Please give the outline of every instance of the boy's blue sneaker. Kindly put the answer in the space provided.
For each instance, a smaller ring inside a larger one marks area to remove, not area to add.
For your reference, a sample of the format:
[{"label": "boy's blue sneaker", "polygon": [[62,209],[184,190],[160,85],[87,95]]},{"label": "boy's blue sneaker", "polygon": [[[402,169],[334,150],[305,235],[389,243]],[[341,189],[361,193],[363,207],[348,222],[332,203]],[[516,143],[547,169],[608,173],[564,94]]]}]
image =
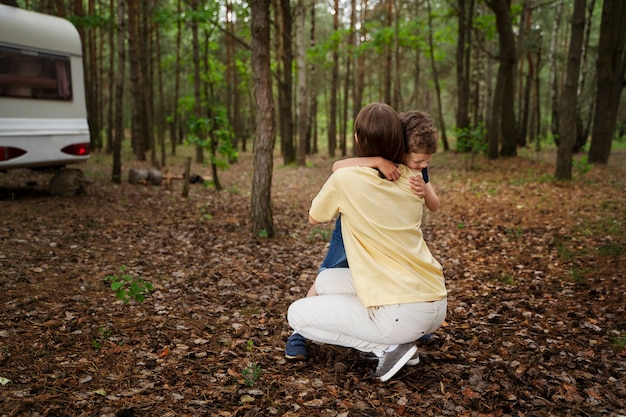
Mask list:
[{"label": "boy's blue sneaker", "polygon": [[295,333],[288,337],[286,344],[285,353],[285,358],[292,360],[307,360],[307,352],[306,339],[299,334]]}]

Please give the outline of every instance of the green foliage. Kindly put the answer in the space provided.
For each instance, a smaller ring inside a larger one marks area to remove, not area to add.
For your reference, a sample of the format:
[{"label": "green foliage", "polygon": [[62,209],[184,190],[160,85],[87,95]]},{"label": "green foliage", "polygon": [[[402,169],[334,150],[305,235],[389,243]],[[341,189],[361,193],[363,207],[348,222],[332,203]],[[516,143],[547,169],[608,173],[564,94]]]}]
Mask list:
[{"label": "green foliage", "polygon": [[577,284],[582,284],[586,282],[587,280],[587,275],[590,271],[586,269],[575,269],[571,271],[571,273],[572,281]]},{"label": "green foliage", "polygon": [[572,164],[579,174],[582,175],[586,174],[590,171],[593,166],[593,164],[589,163],[587,157],[585,156],[579,159],[573,159]]},{"label": "green foliage", "polygon": [[210,163],[215,165],[221,169],[228,169],[230,165],[229,161],[236,161],[239,157],[238,151],[233,145],[234,133],[226,114],[226,108],[223,106],[218,106],[212,109],[214,114],[213,118],[204,117],[198,118],[193,114],[189,114],[187,123],[189,128],[188,142],[202,147],[210,152]]},{"label": "green foliage", "polygon": [[599,248],[598,253],[603,256],[618,257],[626,253],[626,248],[618,243],[611,242],[604,245]]},{"label": "green foliage", "polygon": [[105,276],[105,280],[111,282],[111,289],[115,292],[116,298],[122,301],[126,304],[134,299],[136,301],[140,303],[145,300],[145,295],[153,290],[153,285],[150,283],[140,278],[136,278],[125,273],[126,267],[122,265],[120,268],[121,276],[111,275]]},{"label": "green foliage", "polygon": [[617,335],[610,335],[609,338],[614,347],[623,349],[626,348],[626,336]]},{"label": "green foliage", "polygon": [[308,239],[310,242],[315,241],[316,236],[321,236],[324,241],[326,241],[329,239],[330,235],[331,232],[327,230],[314,227],[311,231]]},{"label": "green foliage", "polygon": [[268,238],[269,236],[268,230],[264,229],[258,233],[258,236],[261,238]]},{"label": "green foliage", "polygon": [[486,130],[483,124],[479,124],[479,125],[461,129],[459,128],[456,129],[457,143],[457,151],[463,153],[467,152],[478,153],[485,153],[488,145],[486,139]]},{"label": "green foliage", "polygon": [[488,147],[486,135],[486,130],[483,124],[479,124],[477,125],[461,129],[457,128],[456,131],[457,140],[456,144],[458,152],[465,153],[470,153],[471,157],[469,166],[470,170],[474,168],[474,161],[477,155],[482,154],[486,154]]},{"label": "green foliage", "polygon": [[109,339],[113,332],[105,327],[102,326],[98,328],[98,337],[94,338],[91,341],[91,347],[97,350],[101,348],[103,343],[107,340]]},{"label": "green foliage", "polygon": [[260,377],[262,373],[262,369],[258,362],[256,362],[253,349],[254,349],[254,345],[252,341],[248,339],[247,344],[247,349],[250,354],[251,358],[247,365],[242,369],[242,374],[244,378],[244,384],[248,386],[252,386],[256,384]]},{"label": "green foliage", "polygon": [[504,274],[499,278],[500,282],[501,282],[508,285],[515,285],[516,282],[515,281],[513,277],[508,274]]}]

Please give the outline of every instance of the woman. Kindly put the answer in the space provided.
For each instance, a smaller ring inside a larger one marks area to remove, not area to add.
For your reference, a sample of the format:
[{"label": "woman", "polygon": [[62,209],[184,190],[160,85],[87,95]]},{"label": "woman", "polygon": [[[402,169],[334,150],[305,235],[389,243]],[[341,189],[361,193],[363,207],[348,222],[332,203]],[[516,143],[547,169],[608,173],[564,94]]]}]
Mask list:
[{"label": "woman", "polygon": [[355,120],[355,136],[358,156],[379,156],[399,164],[400,178],[392,182],[381,177],[376,169],[365,167],[342,168],[332,174],[313,201],[309,213],[310,224],[326,222],[341,214],[343,239],[350,268],[334,268],[321,271],[306,298],[294,302],[288,309],[288,322],[295,332],[287,344],[287,356],[291,344],[296,346],[305,339],[354,348],[363,352],[372,353],[379,359],[375,375],[383,381],[390,379],[413,357],[417,350],[413,342],[426,334],[434,332],[445,318],[447,293],[441,266],[431,254],[425,242],[420,228],[424,203],[423,199],[414,195],[408,178],[419,174],[401,163],[404,157],[404,142],[401,124],[395,111],[388,104],[372,103],[361,110]]}]

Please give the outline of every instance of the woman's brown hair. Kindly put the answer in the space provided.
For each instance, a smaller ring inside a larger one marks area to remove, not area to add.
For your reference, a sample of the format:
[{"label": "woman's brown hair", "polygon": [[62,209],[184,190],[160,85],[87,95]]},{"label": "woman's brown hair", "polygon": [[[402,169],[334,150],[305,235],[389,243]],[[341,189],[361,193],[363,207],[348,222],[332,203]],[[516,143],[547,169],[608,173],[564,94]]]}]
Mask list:
[{"label": "woman's brown hair", "polygon": [[403,163],[405,154],[404,145],[404,137],[401,123],[395,110],[390,106],[384,103],[376,102],[363,107],[355,119],[354,128],[357,140],[357,155],[363,157],[379,156],[395,163]]}]

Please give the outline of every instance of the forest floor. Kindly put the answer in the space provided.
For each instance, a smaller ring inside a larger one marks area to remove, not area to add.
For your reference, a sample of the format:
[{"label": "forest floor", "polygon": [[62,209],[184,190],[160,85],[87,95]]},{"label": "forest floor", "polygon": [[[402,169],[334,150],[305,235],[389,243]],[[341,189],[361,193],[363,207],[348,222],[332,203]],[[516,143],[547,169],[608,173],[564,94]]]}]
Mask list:
[{"label": "forest floor", "polygon": [[[615,152],[608,167],[576,163],[573,181],[553,182],[554,159],[522,157],[492,161],[440,151],[431,165],[431,178],[444,206],[424,219],[424,233],[431,250],[443,265],[449,291],[448,317],[431,342],[419,346],[421,364],[403,369],[385,384],[367,375],[374,367],[350,349],[310,343],[308,362],[292,363],[284,359],[284,343],[290,331],[285,317],[289,304],[305,295],[323,258],[332,225],[311,227],[306,220],[310,202],[330,173],[331,159],[316,156],[306,168],[284,167],[276,158],[273,181],[273,212],[276,238],[251,236],[250,193],[253,156],[243,153],[241,161],[219,175],[224,191],[194,184],[188,198],[181,197],[182,181],[174,181],[172,187],[131,185],[125,179],[131,164],[124,165],[124,184],[110,183],[110,158],[96,153],[82,168],[91,182],[86,195],[71,197],[50,196],[45,188],[50,175],[16,170],[0,177],[0,416],[338,416],[626,416],[626,154]],[[154,286],[143,302],[116,300],[108,275]],[[196,166],[191,172],[204,176],[210,169]],[[183,173],[181,163],[169,169],[172,173]]]}]

